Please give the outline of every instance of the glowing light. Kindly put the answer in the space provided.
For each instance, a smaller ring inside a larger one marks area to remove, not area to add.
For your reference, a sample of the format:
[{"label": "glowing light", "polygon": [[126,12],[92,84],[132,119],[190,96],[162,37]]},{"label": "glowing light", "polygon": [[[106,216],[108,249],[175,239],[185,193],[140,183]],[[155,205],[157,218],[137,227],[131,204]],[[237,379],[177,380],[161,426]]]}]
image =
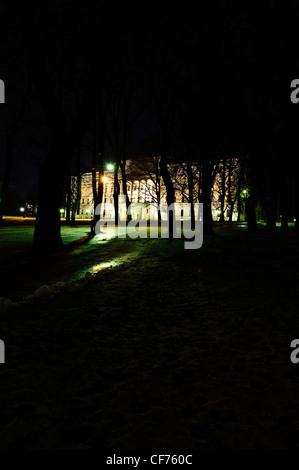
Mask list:
[{"label": "glowing light", "polygon": [[104,176],[102,178],[102,182],[105,183],[108,181],[108,178]]},{"label": "glowing light", "polygon": [[60,209],[60,213],[63,214],[64,214],[64,209]]},{"label": "glowing light", "polygon": [[22,206],[20,209],[20,212],[24,212],[25,210],[24,206],[23,208]]},{"label": "glowing light", "polygon": [[107,169],[108,171],[112,171],[114,169],[114,165],[112,164],[107,164]]}]

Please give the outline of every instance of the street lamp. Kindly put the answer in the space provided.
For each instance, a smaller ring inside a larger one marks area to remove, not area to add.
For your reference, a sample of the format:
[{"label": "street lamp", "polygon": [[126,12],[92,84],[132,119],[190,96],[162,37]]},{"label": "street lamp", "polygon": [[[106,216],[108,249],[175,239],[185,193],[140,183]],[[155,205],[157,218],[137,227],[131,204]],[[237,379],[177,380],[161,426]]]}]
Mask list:
[{"label": "street lamp", "polygon": [[105,176],[102,177],[103,187],[103,218],[105,218],[105,200],[106,196],[105,191],[105,183],[109,182],[108,181],[108,178]]},{"label": "street lamp", "polygon": [[64,209],[60,209],[60,216],[63,217],[64,213]]},{"label": "street lamp", "polygon": [[216,214],[219,218],[219,223],[221,220],[222,211],[223,210],[220,209],[216,210]]},{"label": "street lamp", "polygon": [[113,171],[114,169],[114,164],[109,163],[106,167],[108,171]]}]

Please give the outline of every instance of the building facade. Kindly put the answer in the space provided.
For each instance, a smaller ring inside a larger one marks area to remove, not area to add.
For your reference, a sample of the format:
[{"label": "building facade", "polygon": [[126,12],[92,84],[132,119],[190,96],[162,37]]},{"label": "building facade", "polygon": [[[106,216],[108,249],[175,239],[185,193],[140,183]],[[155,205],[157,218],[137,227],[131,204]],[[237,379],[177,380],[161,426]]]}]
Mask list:
[{"label": "building facade", "polygon": [[[127,181],[127,193],[131,203],[132,217],[140,219],[158,219],[157,207],[160,206],[162,220],[166,217],[167,208],[166,201],[166,190],[161,177],[158,172],[151,171],[147,166],[147,171],[136,163],[132,166],[131,162],[128,162]],[[227,175],[226,169],[220,166],[215,173],[214,183],[211,193],[212,212],[213,220],[218,221],[223,213],[222,219],[236,221],[240,210],[240,196],[244,213],[245,194],[241,195],[236,172]],[[188,217],[189,199],[187,173],[183,163],[179,165],[168,165],[175,189],[176,217],[180,216],[184,209],[184,217]],[[86,172],[81,175],[81,191],[80,204],[75,218],[91,220],[94,216],[94,202],[92,184],[92,172]],[[114,171],[106,170],[103,177],[103,199],[101,209],[101,216],[105,219],[114,219]],[[120,189],[120,199],[121,203],[119,208],[120,218],[124,221],[126,216],[125,202],[121,175],[119,171],[118,178]],[[200,175],[196,175],[196,170],[194,166],[194,190],[193,199],[195,203],[201,201]],[[72,176],[72,185],[74,193],[78,192],[77,178]],[[99,172],[95,177],[99,182]],[[228,184],[227,178],[230,178],[230,184]],[[77,198],[75,193],[73,199]],[[237,203],[239,198],[239,207]]]}]

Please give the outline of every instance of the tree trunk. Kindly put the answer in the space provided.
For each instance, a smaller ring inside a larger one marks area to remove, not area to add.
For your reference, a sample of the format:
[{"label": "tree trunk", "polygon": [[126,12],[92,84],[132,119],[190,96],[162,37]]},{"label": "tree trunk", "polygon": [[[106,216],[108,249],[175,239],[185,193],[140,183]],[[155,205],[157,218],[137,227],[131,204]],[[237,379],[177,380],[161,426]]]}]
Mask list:
[{"label": "tree trunk", "polygon": [[229,217],[228,222],[232,224],[234,206],[235,204],[236,198],[233,199],[232,196],[232,158],[229,159],[228,176],[227,188],[229,211]]},{"label": "tree trunk", "polygon": [[169,174],[167,166],[166,157],[161,155],[161,175],[163,179],[166,189],[167,194],[166,198],[167,202],[167,209],[168,231],[168,235],[169,239],[174,239],[175,221],[175,215],[174,211],[170,210],[170,206],[175,203],[175,194],[173,184]]},{"label": "tree trunk", "polygon": [[159,178],[159,182],[157,179],[156,191],[157,201],[157,205],[158,209],[157,212],[158,222],[158,226],[162,227],[161,226],[162,219],[160,206],[161,204],[161,191],[160,176]]},{"label": "tree trunk", "polygon": [[[91,221],[91,235],[94,236],[97,223],[101,218],[101,213],[96,214],[96,209],[98,205],[102,203],[103,199],[103,190],[104,164],[103,160],[104,142],[103,118],[102,109],[102,103],[100,100],[99,108],[95,112],[93,131],[93,148],[92,171],[92,185],[93,193],[94,215]],[[98,115],[101,121],[98,124]],[[97,172],[99,176],[97,181]]]},{"label": "tree trunk", "polygon": [[239,172],[238,185],[236,198],[237,204],[237,222],[239,223],[241,219],[242,204],[241,191],[242,184],[241,177],[241,171]]},{"label": "tree trunk", "polygon": [[72,197],[71,178],[70,169],[68,169],[67,180],[66,186],[67,188],[66,210],[66,224],[68,224],[69,225],[71,221],[71,205]]},{"label": "tree trunk", "polygon": [[289,230],[288,229],[288,219],[289,215],[288,198],[287,190],[286,175],[282,175],[280,188],[281,188],[280,194],[281,212],[282,216],[281,221],[281,229],[285,231]]},{"label": "tree trunk", "polygon": [[125,161],[124,161],[120,163],[121,173],[122,177],[123,191],[125,198],[126,205],[127,211],[127,223],[128,223],[132,220],[132,216],[129,208],[131,203],[127,192],[127,185],[126,170],[125,165],[126,167]]},{"label": "tree trunk", "polygon": [[187,165],[187,169],[188,185],[189,199],[191,215],[191,229],[195,229],[195,220],[194,203],[194,199],[193,195],[194,185],[192,168],[191,164],[188,160]]},{"label": "tree trunk", "polygon": [[223,222],[225,221],[224,216],[225,199],[226,191],[226,161],[224,158],[223,161],[222,173],[221,188],[221,207],[220,209],[221,211],[219,219],[219,222]]},{"label": "tree trunk", "polygon": [[212,167],[210,163],[203,162],[202,167],[202,191],[203,213],[203,221],[204,233],[208,235],[213,235],[214,233],[212,225],[213,223],[212,217],[211,202],[211,192],[213,181],[212,171]]},{"label": "tree trunk", "polygon": [[[38,2],[32,1],[22,9],[22,21],[21,25],[27,54],[27,58],[39,97],[45,113],[45,118],[49,133],[50,145],[48,157],[41,166],[39,186],[39,194],[38,211],[35,228],[33,244],[33,249],[40,252],[49,251],[58,251],[63,247],[60,232],[60,208],[68,162],[77,147],[81,142],[90,124],[97,101],[98,93],[98,75],[97,71],[98,63],[95,59],[94,50],[90,47],[86,49],[86,54],[89,55],[90,67],[86,77],[86,88],[76,116],[69,125],[63,111],[63,107],[56,95],[55,89],[47,67],[47,60],[38,34],[36,8]],[[90,25],[85,24],[86,28],[85,33],[81,35],[81,40],[90,46],[88,32]],[[106,50],[103,48],[102,63],[107,59]],[[92,4],[90,12],[94,11]]]},{"label": "tree trunk", "polygon": [[76,214],[79,215],[80,213],[80,209],[81,191],[81,174],[77,175],[77,183],[78,187],[77,192],[77,196],[72,209],[71,225],[74,226],[76,222]]},{"label": "tree trunk", "polygon": [[60,209],[64,186],[64,182],[66,169],[60,165],[63,160],[63,155],[59,162],[58,156],[61,155],[59,145],[52,148],[46,161],[41,165],[39,187],[39,193],[38,212],[36,220],[33,244],[34,251],[51,252],[59,251],[63,246],[60,231]]},{"label": "tree trunk", "polygon": [[114,169],[114,196],[113,194],[114,202],[115,222],[115,226],[119,225],[118,224],[119,214],[119,198],[120,188],[118,178],[118,164],[115,164]]},{"label": "tree trunk", "polygon": [[104,186],[103,179],[104,175],[103,164],[101,163],[99,167],[99,171],[98,182],[97,179],[96,174],[96,170],[94,167],[92,171],[93,188],[94,210],[94,218],[92,222],[91,229],[91,234],[95,236],[95,228],[97,224],[97,222],[101,219],[101,215],[100,213],[96,214],[96,209],[98,205],[103,203],[103,196]]},{"label": "tree trunk", "polygon": [[0,200],[0,225],[2,222],[4,213],[3,211],[6,200],[8,190],[11,176],[13,168],[12,151],[10,143],[7,140],[7,163],[5,171],[3,178],[1,191]]},{"label": "tree trunk", "polygon": [[257,231],[256,215],[255,210],[256,205],[257,201],[251,195],[249,196],[248,196],[245,202],[246,217],[247,221],[248,227],[249,232],[254,233]]}]

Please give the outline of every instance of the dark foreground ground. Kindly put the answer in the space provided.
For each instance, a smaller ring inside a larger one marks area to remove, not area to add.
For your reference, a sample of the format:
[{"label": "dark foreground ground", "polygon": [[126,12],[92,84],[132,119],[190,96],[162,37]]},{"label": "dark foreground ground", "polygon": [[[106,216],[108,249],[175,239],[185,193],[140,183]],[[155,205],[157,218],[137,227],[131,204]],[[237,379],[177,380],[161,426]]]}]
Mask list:
[{"label": "dark foreground ground", "polygon": [[256,235],[223,231],[216,237],[206,237],[200,250],[184,250],[180,239],[172,243],[167,240],[114,240],[106,244],[116,253],[133,251],[123,247],[136,246],[137,256],[133,256],[123,265],[88,275],[81,282],[60,284],[18,303],[8,303],[6,315],[0,318],[1,329],[0,336],[6,343],[6,364],[0,364],[0,449],[40,448],[63,449],[99,448],[112,449],[197,449],[286,448],[299,447],[299,366],[290,361],[290,341],[299,337],[298,238],[294,232],[270,234],[261,231]]}]

